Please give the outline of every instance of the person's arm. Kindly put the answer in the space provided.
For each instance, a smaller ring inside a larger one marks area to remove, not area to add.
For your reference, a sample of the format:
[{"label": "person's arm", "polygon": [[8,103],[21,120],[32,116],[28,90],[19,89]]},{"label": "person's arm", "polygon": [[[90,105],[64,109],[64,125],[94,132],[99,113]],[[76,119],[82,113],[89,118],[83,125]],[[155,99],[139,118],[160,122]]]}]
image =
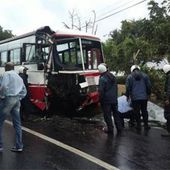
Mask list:
[{"label": "person's arm", "polygon": [[131,93],[131,83],[130,76],[128,76],[126,80],[126,85],[125,83],[126,88],[126,92],[125,95],[127,96],[127,100],[129,100]]},{"label": "person's arm", "polygon": [[99,80],[99,97],[101,102],[103,99],[105,90],[103,89],[105,89],[105,85],[104,78],[102,76]]},{"label": "person's arm", "polygon": [[147,75],[145,80],[146,82],[147,94],[150,95],[151,93],[151,84],[150,80],[148,76]]},{"label": "person's arm", "polygon": [[24,98],[26,96],[27,92],[25,85],[23,84],[22,90],[20,91],[19,96],[20,100]]},{"label": "person's arm", "polygon": [[4,73],[1,84],[0,90],[0,94],[1,98],[4,98],[6,96],[6,92],[8,88],[9,81],[9,77],[8,74]]}]

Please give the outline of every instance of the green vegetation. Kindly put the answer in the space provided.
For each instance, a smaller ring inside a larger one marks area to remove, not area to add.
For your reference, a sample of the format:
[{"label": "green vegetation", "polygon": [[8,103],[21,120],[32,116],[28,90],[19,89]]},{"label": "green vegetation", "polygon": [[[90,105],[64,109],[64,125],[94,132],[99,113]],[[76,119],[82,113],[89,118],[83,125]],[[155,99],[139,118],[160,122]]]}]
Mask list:
[{"label": "green vegetation", "polygon": [[156,70],[152,68],[143,67],[143,69],[142,67],[143,71],[149,75],[152,85],[152,93],[155,95],[156,99],[156,100],[161,101],[163,101],[164,97],[164,91],[165,77],[165,73],[164,75],[163,71],[159,70]]},{"label": "green vegetation", "polygon": [[[120,30],[113,30],[110,35],[111,37],[103,44],[105,57],[110,70],[118,71],[125,71],[127,75],[130,70],[130,66],[133,64],[138,64],[141,66],[145,65],[146,62],[151,61],[158,62],[165,58],[170,59],[170,14],[169,16],[170,10],[170,0],[164,0],[161,5],[152,0],[148,3],[149,15],[149,19],[144,18],[136,21],[128,21],[126,20],[122,21],[122,25]],[[136,57],[135,55],[138,51],[138,55]]]},{"label": "green vegetation", "polygon": [[148,3],[149,17],[147,20],[146,18],[135,21],[136,20],[128,21],[126,20],[122,21],[121,30],[113,30],[110,35],[111,37],[104,44],[103,42],[104,52],[105,56],[107,65],[109,66],[110,70],[117,71],[125,71],[125,77],[118,77],[118,83],[123,84],[125,81],[127,74],[129,74],[130,68],[133,64],[137,64],[141,66],[142,70],[148,74],[151,80],[152,84],[152,91],[156,99],[162,101],[164,96],[164,86],[165,76],[161,70],[156,70],[152,68],[147,68],[145,64],[150,61],[158,63],[165,58],[170,62],[170,4],[170,0],[163,0],[161,4],[156,3],[154,0],[152,0]]},{"label": "green vegetation", "polygon": [[0,25],[0,41],[5,39],[13,37],[15,35],[13,35],[11,30],[3,30],[3,29]]}]

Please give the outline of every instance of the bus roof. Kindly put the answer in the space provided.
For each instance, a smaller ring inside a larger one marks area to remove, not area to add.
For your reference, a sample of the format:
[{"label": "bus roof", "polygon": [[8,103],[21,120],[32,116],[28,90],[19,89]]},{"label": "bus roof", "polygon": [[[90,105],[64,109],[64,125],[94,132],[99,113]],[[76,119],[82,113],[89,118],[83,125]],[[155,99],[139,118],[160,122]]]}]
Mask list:
[{"label": "bus roof", "polygon": [[99,39],[97,36],[90,34],[81,31],[68,29],[58,30],[55,32],[48,26],[44,26],[42,27],[41,27],[34,31],[26,33],[27,34],[24,34],[10,38],[0,41],[0,45],[1,44],[12,41],[33,35],[40,33],[46,33],[50,35],[53,35],[54,38],[80,38],[78,37],[82,38],[86,38],[91,39],[98,41],[100,41],[100,37]]},{"label": "bus roof", "polygon": [[13,36],[15,37],[10,38],[0,41],[0,45],[1,44],[15,40],[20,39],[26,37],[30,37],[28,36],[35,35],[37,33],[43,33],[43,32],[51,35],[52,34],[55,32],[52,30],[51,29],[49,26],[43,26],[45,27],[41,27],[34,31],[24,34],[17,36]]},{"label": "bus roof", "polygon": [[86,33],[87,32],[84,32],[76,30],[66,29],[62,29],[64,30],[58,30],[52,35],[56,38],[80,38],[78,37],[82,38],[86,38],[93,39],[99,41],[100,41],[100,38],[94,35]]}]

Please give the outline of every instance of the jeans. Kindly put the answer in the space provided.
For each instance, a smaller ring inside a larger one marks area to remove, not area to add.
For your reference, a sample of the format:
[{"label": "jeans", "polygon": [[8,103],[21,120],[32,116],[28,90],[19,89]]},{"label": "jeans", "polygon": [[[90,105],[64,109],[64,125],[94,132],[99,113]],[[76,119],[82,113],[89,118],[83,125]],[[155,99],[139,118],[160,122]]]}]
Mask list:
[{"label": "jeans", "polygon": [[20,120],[20,102],[19,97],[15,96],[9,96],[11,97],[7,97],[4,99],[0,99],[0,146],[1,148],[3,144],[2,141],[2,131],[4,120],[5,122],[6,115],[8,115],[10,114],[12,118],[13,126],[15,130],[16,140],[16,148],[23,148],[22,137],[21,118]]}]

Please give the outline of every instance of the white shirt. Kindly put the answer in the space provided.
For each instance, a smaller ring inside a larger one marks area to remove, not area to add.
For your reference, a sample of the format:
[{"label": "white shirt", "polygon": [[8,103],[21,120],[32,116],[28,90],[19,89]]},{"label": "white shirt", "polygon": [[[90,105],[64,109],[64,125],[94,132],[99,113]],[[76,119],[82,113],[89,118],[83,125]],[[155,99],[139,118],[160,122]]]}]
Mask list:
[{"label": "white shirt", "polygon": [[124,113],[129,111],[132,110],[132,107],[130,107],[130,103],[127,101],[127,97],[125,95],[121,95],[123,96],[118,97],[118,110],[120,113]]},{"label": "white shirt", "polygon": [[26,94],[27,93],[26,90],[25,86],[22,79],[21,78],[14,70],[10,70],[12,71],[6,71],[3,76],[1,83],[0,92],[1,94],[0,95],[5,97],[6,96],[20,96],[18,97],[23,98]]}]

